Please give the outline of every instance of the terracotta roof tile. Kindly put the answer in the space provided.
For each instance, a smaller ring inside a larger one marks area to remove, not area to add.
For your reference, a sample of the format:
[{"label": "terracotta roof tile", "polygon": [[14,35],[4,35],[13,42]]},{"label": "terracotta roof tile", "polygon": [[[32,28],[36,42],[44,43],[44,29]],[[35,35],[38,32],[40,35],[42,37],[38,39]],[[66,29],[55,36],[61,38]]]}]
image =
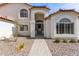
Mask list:
[{"label": "terracotta roof tile", "polygon": [[32,8],[30,9],[37,8],[45,8],[49,10],[51,10],[46,6],[32,6]]},{"label": "terracotta roof tile", "polygon": [[79,14],[79,12],[78,12],[73,9],[68,9],[62,10],[64,9],[59,9],[58,11],[52,14],[51,13],[48,17],[44,18],[47,19],[53,15],[58,14],[60,12],[74,12],[78,14]]},{"label": "terracotta roof tile", "polygon": [[12,23],[16,23],[16,22],[10,19],[5,18],[1,16],[0,15],[0,19],[6,21],[8,21]]}]

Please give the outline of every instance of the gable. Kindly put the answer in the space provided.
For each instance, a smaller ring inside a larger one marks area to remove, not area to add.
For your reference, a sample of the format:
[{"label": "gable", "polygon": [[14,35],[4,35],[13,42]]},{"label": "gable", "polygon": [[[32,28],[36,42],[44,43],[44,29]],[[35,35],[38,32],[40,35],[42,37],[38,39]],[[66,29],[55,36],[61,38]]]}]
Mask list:
[{"label": "gable", "polygon": [[1,6],[0,9],[0,16],[9,17],[9,20],[11,18],[18,19],[18,15],[19,15],[21,9],[25,9],[29,11],[27,12],[30,13],[30,10],[28,10],[32,7],[30,5],[22,3],[8,3],[10,4],[6,4],[2,6],[0,5]]},{"label": "gable", "polygon": [[[15,3],[0,3],[0,8],[3,7],[4,7],[9,4],[9,5],[12,4],[17,4]],[[23,3],[16,3],[19,4],[23,4],[29,7],[33,7],[32,6],[31,4]]]},{"label": "gable", "polygon": [[60,10],[62,9],[58,10],[58,11],[54,13],[49,15],[49,16],[45,18],[47,20],[49,18],[60,15],[70,15],[75,16],[79,16],[79,12],[76,11],[72,9],[73,10]]}]

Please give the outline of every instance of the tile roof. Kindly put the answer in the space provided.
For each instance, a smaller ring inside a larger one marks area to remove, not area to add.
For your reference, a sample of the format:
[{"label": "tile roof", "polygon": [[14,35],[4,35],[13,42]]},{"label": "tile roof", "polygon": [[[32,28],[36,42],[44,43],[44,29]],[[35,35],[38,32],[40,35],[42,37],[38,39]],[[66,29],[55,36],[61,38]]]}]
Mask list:
[{"label": "tile roof", "polygon": [[74,12],[78,14],[79,14],[79,12],[78,12],[73,9],[60,9],[56,12],[51,14],[47,17],[44,19],[47,19],[53,15],[58,14],[60,12]]},{"label": "tile roof", "polygon": [[32,6],[32,8],[30,9],[37,8],[45,8],[49,10],[51,10],[46,6]]},{"label": "tile roof", "polygon": [[2,21],[6,21],[7,23],[7,21],[11,23],[16,23],[16,22],[10,19],[0,16],[0,20]]}]

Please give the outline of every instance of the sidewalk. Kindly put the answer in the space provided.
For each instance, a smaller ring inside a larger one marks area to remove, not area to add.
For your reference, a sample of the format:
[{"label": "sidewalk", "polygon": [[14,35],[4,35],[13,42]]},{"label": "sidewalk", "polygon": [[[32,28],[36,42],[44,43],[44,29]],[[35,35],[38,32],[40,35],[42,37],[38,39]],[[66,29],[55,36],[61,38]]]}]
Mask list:
[{"label": "sidewalk", "polygon": [[52,56],[50,51],[47,45],[45,40],[43,39],[35,39],[31,49],[28,55],[31,56]]}]

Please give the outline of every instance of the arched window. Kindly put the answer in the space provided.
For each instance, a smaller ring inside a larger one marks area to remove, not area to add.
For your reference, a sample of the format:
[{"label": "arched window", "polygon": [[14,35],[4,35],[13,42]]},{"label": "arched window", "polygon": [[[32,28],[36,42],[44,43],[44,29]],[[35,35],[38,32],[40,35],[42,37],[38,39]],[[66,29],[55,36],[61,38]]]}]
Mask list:
[{"label": "arched window", "polygon": [[20,12],[20,17],[28,17],[28,11],[25,9],[21,9]]},{"label": "arched window", "polygon": [[64,23],[68,22],[67,23],[72,21],[68,20],[70,19],[64,18],[60,20],[60,22]]},{"label": "arched window", "polygon": [[61,19],[56,25],[56,33],[59,34],[74,34],[74,23],[72,23],[69,19],[65,18]]}]

